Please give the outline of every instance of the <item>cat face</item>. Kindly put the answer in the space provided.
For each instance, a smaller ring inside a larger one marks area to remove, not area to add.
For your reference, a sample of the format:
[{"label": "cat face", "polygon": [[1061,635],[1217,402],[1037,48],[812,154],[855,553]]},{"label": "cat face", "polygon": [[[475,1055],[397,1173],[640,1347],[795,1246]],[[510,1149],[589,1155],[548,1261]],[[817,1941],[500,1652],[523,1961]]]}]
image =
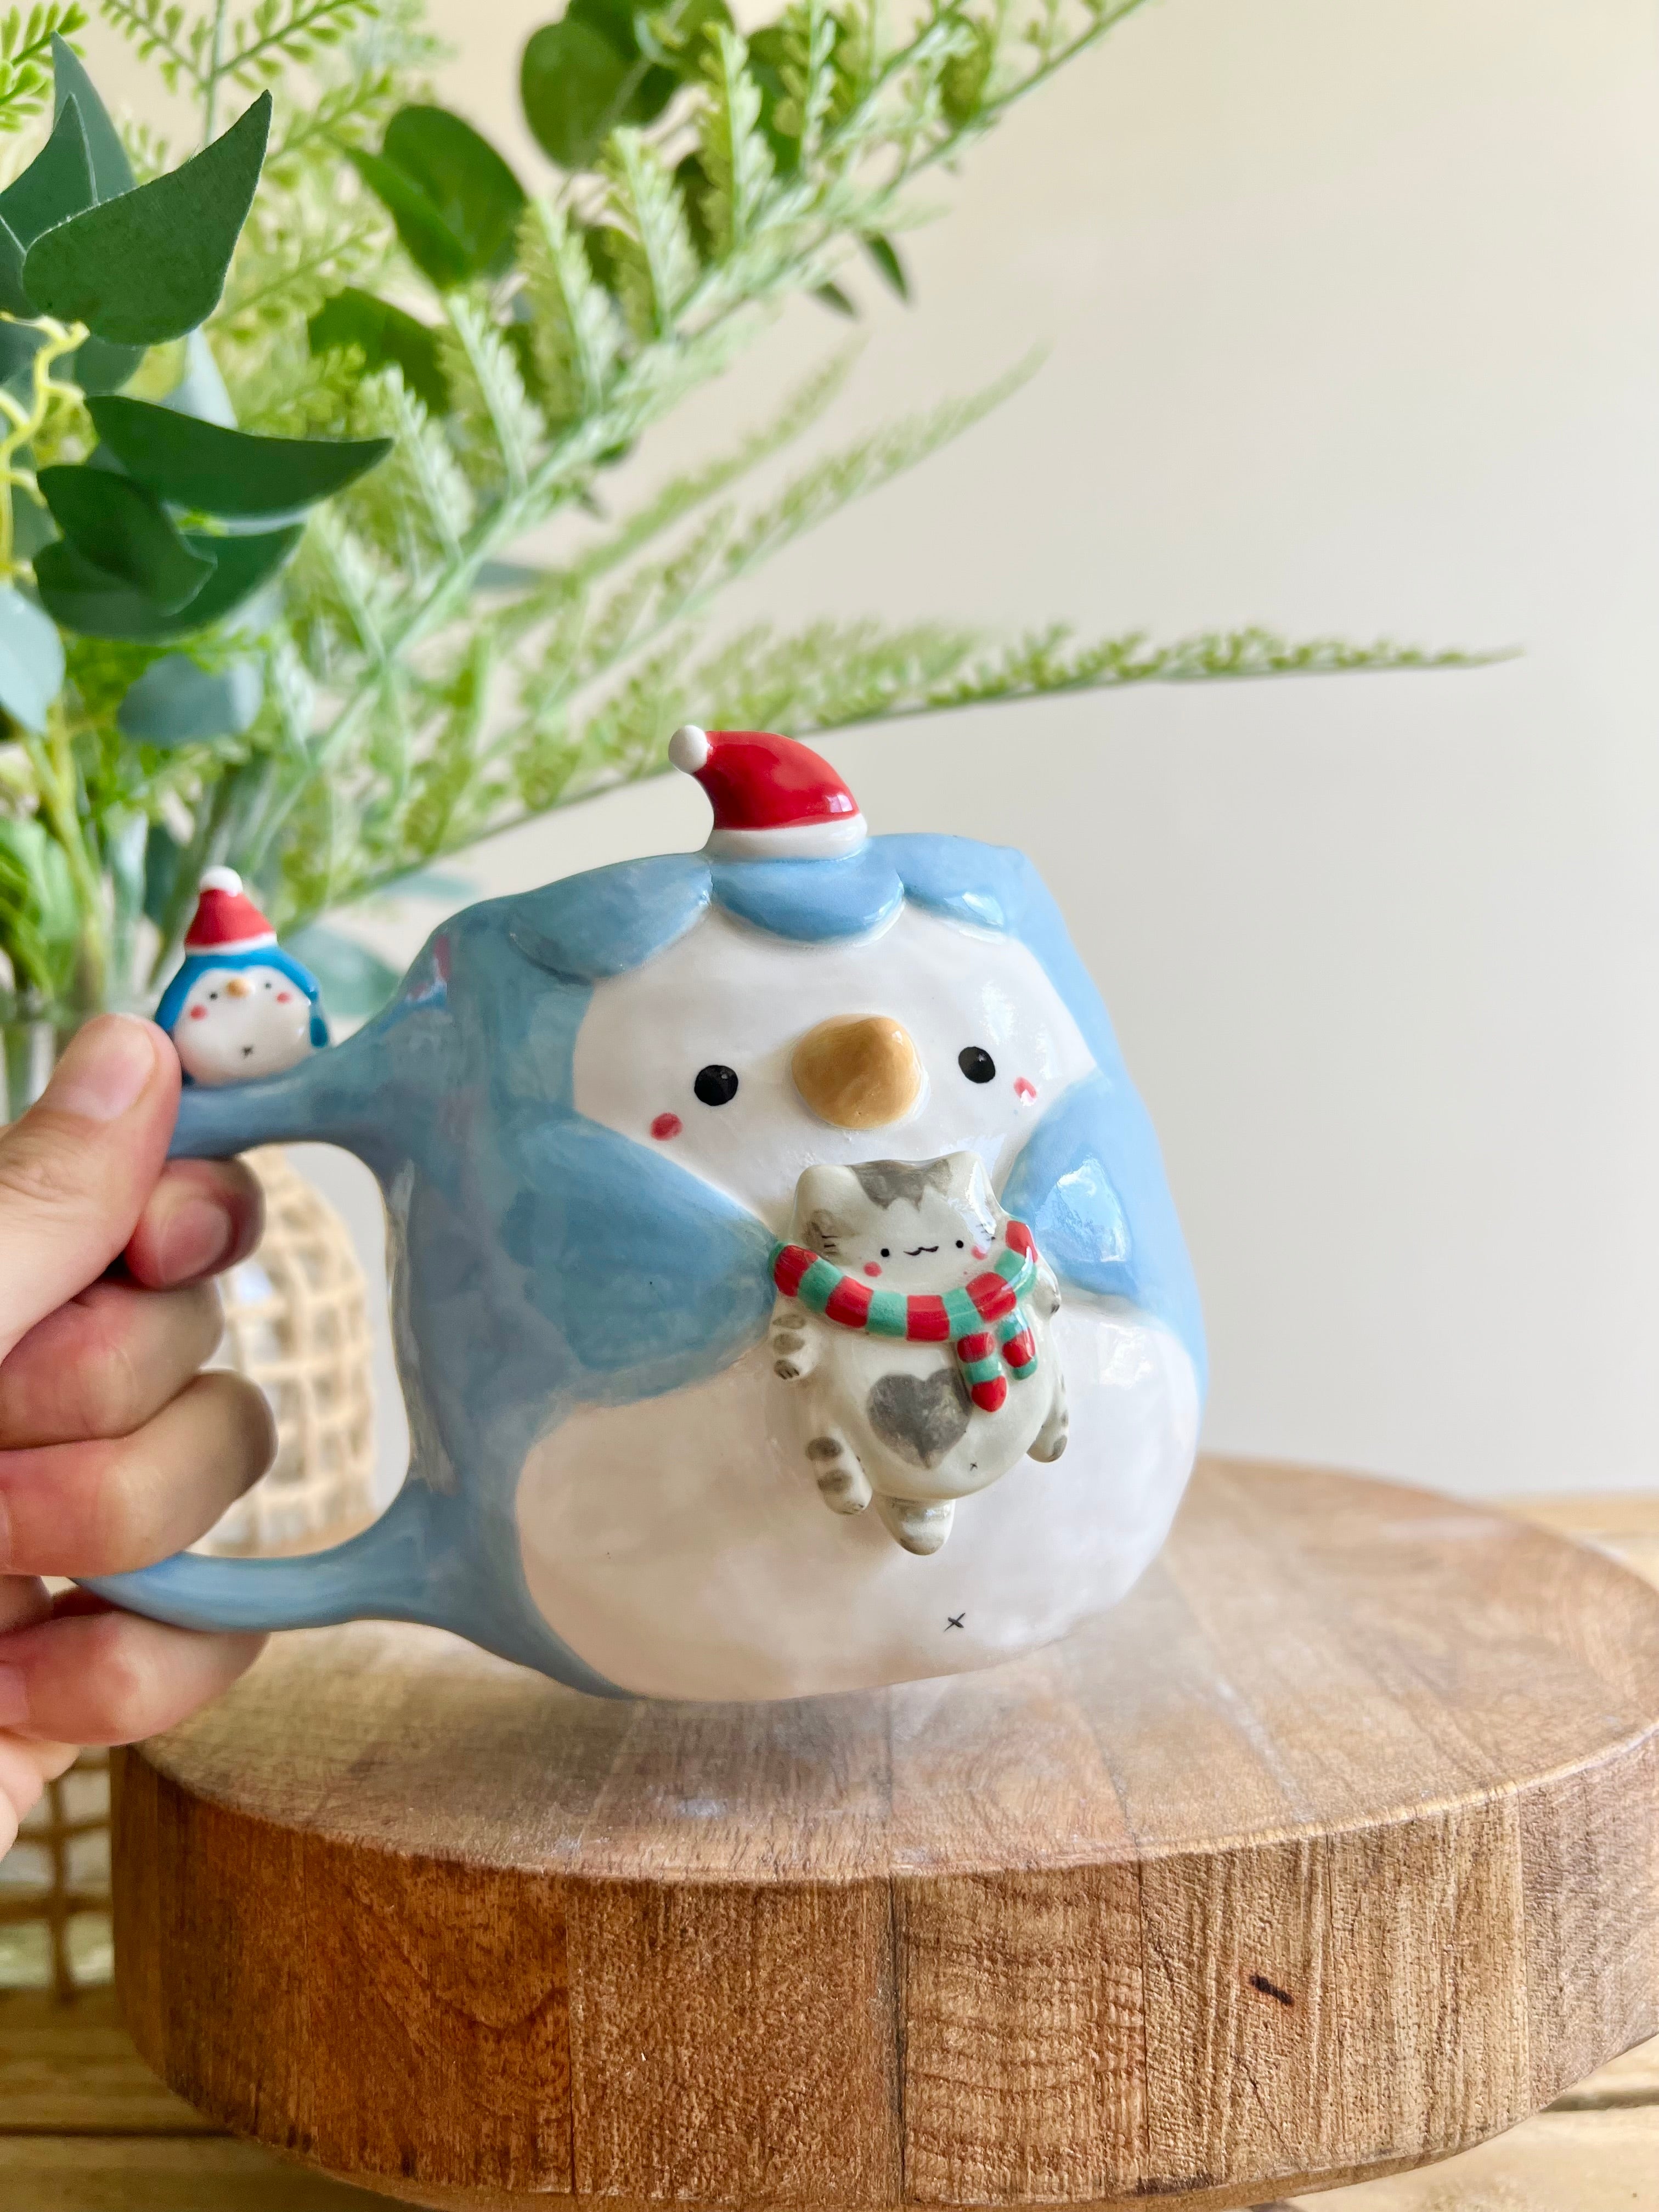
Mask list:
[{"label": "cat face", "polygon": [[793,1237],[856,1279],[899,1291],[937,1291],[983,1272],[997,1231],[997,1212],[986,1171],[977,1155],[961,1150],[927,1162],[873,1160],[849,1166],[820,1165],[806,1169],[798,1182]]}]

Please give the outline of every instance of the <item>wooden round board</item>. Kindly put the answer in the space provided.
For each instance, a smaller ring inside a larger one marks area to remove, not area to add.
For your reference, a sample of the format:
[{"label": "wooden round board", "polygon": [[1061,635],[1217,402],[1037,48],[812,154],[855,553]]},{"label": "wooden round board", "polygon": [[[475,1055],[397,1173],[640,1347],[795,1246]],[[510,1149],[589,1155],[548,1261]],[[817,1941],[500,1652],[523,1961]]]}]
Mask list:
[{"label": "wooden round board", "polygon": [[124,2004],[140,2049],[169,2083],[222,2124],[362,2185],[431,2206],[861,2208],[1242,2204],[1441,2157],[1517,2120],[1659,2025],[1659,1595],[1607,1559],[1493,1513],[1407,1488],[1304,1469],[1205,1462],[1164,1557],[1117,1612],[1059,1648],[1002,1668],[868,1695],[749,1707],[591,1701],[434,1632],[374,1624],[282,1638],[222,1704],[124,1759],[117,1801],[117,1942]]}]

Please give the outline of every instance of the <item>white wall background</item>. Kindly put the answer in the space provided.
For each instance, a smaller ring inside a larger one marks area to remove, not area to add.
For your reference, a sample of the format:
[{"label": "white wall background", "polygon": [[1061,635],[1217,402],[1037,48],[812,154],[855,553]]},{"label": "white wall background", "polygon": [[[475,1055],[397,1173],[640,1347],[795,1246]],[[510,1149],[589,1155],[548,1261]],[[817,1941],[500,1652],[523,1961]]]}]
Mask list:
[{"label": "white wall background", "polygon": [[[1086,630],[1237,624],[1526,651],[1480,672],[1165,690],[992,711],[846,737],[829,746],[878,829],[939,828],[1008,839],[1031,852],[1068,912],[1157,1121],[1205,1293],[1215,1366],[1207,1437],[1215,1447],[1344,1462],[1478,1492],[1659,1484],[1659,1056],[1654,1049],[1659,772],[1653,631],[1659,611],[1659,141],[1654,9],[1634,0],[1160,0],[1012,120],[946,189],[950,219],[908,241],[919,302],[906,313],[861,281],[869,344],[827,438],[988,379],[1038,341],[1050,349],[1042,375],[972,438],[784,556],[748,594],[743,613],[969,617],[1003,631],[1063,616]],[[608,798],[477,854],[479,887],[505,890],[623,854],[702,842],[701,799],[678,781]],[[434,16],[461,48],[443,94],[508,148],[527,182],[547,173],[516,122],[516,53],[550,6],[441,0]],[[672,438],[676,465],[736,430],[842,333],[804,304]],[[410,948],[434,917],[409,912],[392,930]]]}]

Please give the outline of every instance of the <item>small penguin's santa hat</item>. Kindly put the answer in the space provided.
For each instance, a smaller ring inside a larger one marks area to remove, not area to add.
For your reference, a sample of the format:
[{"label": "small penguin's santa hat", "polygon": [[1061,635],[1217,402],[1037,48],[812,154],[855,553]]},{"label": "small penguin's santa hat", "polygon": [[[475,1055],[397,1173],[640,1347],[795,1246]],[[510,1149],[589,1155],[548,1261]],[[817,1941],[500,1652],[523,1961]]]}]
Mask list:
[{"label": "small penguin's santa hat", "polygon": [[254,901],[245,892],[240,875],[228,867],[212,867],[201,878],[198,906],[185,939],[185,955],[198,957],[238,954],[276,944],[276,933]]},{"label": "small penguin's santa hat", "polygon": [[867,825],[850,791],[823,758],[805,746],[785,737],[755,731],[708,731],[688,724],[676,731],[667,749],[673,766],[699,781],[714,807],[714,823],[705,848],[712,859],[836,858],[855,851],[867,838]]}]

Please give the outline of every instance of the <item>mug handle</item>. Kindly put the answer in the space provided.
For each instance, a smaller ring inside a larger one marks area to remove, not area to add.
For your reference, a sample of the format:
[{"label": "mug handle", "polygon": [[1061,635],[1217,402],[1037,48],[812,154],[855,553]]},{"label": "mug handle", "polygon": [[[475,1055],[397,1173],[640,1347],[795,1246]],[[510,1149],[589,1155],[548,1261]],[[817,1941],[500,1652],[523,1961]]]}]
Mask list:
[{"label": "mug handle", "polygon": [[[406,1480],[385,1513],[368,1528],[332,1549],[287,1559],[217,1559],[182,1553],[138,1571],[82,1579],[82,1586],[127,1610],[185,1628],[216,1631],[267,1631],[379,1617],[451,1626],[454,1609],[441,1603],[453,1554],[437,1524],[442,1504],[438,1493]],[[377,1023],[341,1044],[315,1053],[282,1075],[244,1085],[185,1087],[169,1157],[224,1158],[255,1146],[282,1141],[320,1141],[342,1146],[364,1160],[384,1186],[402,1153],[385,1124],[381,1028]]]}]

